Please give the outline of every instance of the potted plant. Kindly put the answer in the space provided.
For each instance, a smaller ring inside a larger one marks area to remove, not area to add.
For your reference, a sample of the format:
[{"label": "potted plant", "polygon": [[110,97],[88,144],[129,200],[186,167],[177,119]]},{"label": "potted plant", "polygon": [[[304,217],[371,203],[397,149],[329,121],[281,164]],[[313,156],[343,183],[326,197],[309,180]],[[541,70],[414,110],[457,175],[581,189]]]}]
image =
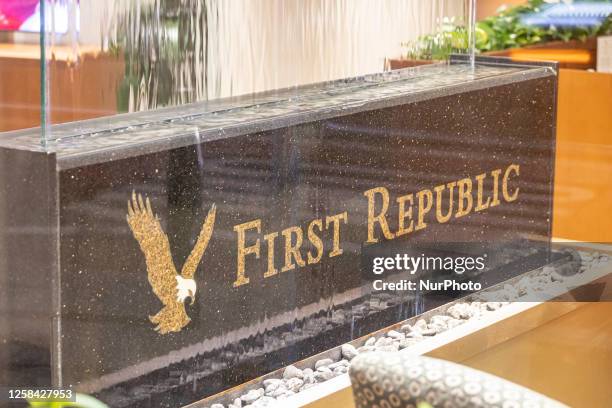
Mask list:
[{"label": "potted plant", "polygon": [[[557,0],[528,0],[525,5],[500,8],[498,14],[478,22],[475,29],[477,52],[488,55],[505,56],[514,56],[517,50],[532,50],[533,59],[541,59],[546,56],[545,50],[580,50],[592,56],[581,61],[561,61],[561,66],[568,68],[591,68],[595,60],[594,55],[596,51],[596,36],[612,34],[612,14],[601,24],[589,27],[558,27],[553,25],[539,26],[524,24],[524,17],[541,12],[547,3],[558,2]],[[389,61],[388,66],[398,68],[410,66],[408,61],[430,61],[446,59],[450,53],[466,51],[468,34],[466,27],[451,20],[443,22],[440,33],[420,37],[415,41],[404,44],[407,51],[401,59]],[[563,52],[549,53],[555,58],[563,57]],[[529,53],[522,52],[520,55],[529,57]]]}]

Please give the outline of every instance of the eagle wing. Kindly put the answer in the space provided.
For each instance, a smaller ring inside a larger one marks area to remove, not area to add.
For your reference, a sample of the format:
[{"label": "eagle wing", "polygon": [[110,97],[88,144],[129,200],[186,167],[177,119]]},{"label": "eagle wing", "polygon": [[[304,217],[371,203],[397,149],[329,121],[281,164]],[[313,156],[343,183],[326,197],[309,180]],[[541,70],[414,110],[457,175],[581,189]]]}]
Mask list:
[{"label": "eagle wing", "polygon": [[138,242],[145,257],[149,281],[154,292],[165,306],[176,300],[176,269],[173,261],[168,238],[164,232],[158,219],[153,213],[149,199],[143,202],[142,196],[133,192],[131,200],[128,200],[128,214],[126,218],[134,237]]},{"label": "eagle wing", "polygon": [[207,247],[213,232],[213,230],[216,214],[216,205],[213,204],[204,222],[196,243],[189,256],[185,262],[181,271],[181,276],[186,279],[192,279],[199,263]]}]

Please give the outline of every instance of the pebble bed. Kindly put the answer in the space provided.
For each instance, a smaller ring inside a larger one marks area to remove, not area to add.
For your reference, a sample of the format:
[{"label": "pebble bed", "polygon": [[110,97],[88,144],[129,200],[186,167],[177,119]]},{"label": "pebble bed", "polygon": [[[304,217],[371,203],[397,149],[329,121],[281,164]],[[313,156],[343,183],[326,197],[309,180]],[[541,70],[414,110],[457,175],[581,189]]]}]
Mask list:
[{"label": "pebble bed", "polygon": [[[407,324],[402,326],[397,330],[391,330],[379,337],[370,337],[362,346],[357,348],[350,344],[341,345],[341,359],[337,361],[327,358],[317,360],[312,368],[299,369],[291,364],[284,369],[282,378],[265,379],[262,383],[262,387],[249,391],[226,406],[222,404],[213,404],[209,408],[251,408],[268,407],[295,394],[348,372],[351,360],[361,353],[373,351],[396,352],[411,346],[419,342],[474,319],[479,319],[488,314],[496,311],[511,303],[510,301],[493,301],[483,302],[475,301],[454,304],[441,314],[432,316],[428,319],[419,319],[413,325]],[[567,277],[562,269],[547,266],[530,276],[522,278],[516,285],[506,285],[495,293],[497,299],[514,299],[531,294],[562,283]],[[603,254],[580,252],[582,262],[579,274],[590,269],[611,262],[611,257]]]}]

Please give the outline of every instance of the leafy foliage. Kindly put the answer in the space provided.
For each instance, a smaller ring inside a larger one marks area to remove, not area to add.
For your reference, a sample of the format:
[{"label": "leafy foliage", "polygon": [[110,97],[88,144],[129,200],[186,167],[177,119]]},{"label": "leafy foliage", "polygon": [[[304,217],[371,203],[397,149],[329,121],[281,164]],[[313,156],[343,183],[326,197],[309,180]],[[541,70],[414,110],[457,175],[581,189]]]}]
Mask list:
[{"label": "leafy foliage", "polygon": [[588,37],[604,34],[610,29],[611,15],[603,25],[592,27],[570,27],[572,28],[550,26],[546,27],[527,26],[520,21],[524,15],[542,11],[542,7],[548,3],[544,0],[528,0],[526,4],[510,8],[502,8],[497,15],[485,19],[477,23],[477,28],[485,33],[485,40],[477,43],[477,50],[482,51],[491,51],[522,47],[535,44],[554,41],[568,41],[573,40],[586,41]]},{"label": "leafy foliage", "polygon": [[415,41],[404,43],[401,45],[407,49],[406,58],[413,60],[436,60],[445,59],[449,54],[464,51],[468,46],[468,33],[465,27],[456,24],[454,19],[445,19],[439,31],[434,34],[430,34],[420,37]]},{"label": "leafy foliage", "polygon": [[[559,0],[528,0],[526,4],[509,8],[503,7],[499,10],[497,15],[490,17],[478,22],[476,26],[476,49],[480,52],[504,50],[510,48],[516,48],[554,41],[568,41],[575,40],[584,41],[593,36],[612,34],[612,15],[601,25],[593,27],[558,27],[551,25],[547,27],[528,26],[522,23],[522,17],[528,14],[540,12],[545,5]],[[446,19],[437,33],[423,36],[412,42],[402,44],[407,48],[406,57],[410,59],[446,59],[451,52],[464,52],[468,47],[468,32],[465,26],[457,23],[452,19]]]},{"label": "leafy foliage", "polygon": [[55,401],[51,399],[46,401],[29,401],[29,408],[109,408],[106,404],[89,395],[77,393],[76,396],[75,401],[71,402],[67,401]]}]

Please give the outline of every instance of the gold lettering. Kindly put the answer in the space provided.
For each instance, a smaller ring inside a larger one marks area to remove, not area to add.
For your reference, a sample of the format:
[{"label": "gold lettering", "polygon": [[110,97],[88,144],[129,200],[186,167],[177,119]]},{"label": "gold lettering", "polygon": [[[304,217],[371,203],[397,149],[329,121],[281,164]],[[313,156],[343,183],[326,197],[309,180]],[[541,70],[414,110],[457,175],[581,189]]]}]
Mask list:
[{"label": "gold lettering", "polygon": [[518,198],[519,188],[518,186],[512,195],[509,194],[508,189],[508,179],[512,170],[517,176],[520,175],[520,167],[516,164],[512,164],[507,168],[502,181],[502,191],[504,199],[508,202],[514,201]]},{"label": "gold lettering", "polygon": [[[434,190],[436,194],[436,218],[439,223],[444,223],[448,222],[452,215],[453,208],[454,204],[453,198],[454,194],[454,189],[456,185],[456,182],[451,182],[446,185],[440,185],[435,187]],[[445,215],[442,214],[442,208],[443,200],[442,195],[443,191],[447,186],[449,189],[449,205],[447,214]]]},{"label": "gold lettering", "polygon": [[493,171],[492,170],[491,174],[493,177],[493,192],[492,201],[491,199],[490,207],[498,206],[500,204],[499,195],[499,177],[501,173],[501,169],[498,169]]},{"label": "gold lettering", "polygon": [[[399,210],[398,231],[396,232],[396,236],[401,236],[409,233],[413,231],[414,225],[412,218],[413,194],[409,194],[396,198],[399,206]],[[405,226],[405,222],[406,218],[410,220],[408,227]],[[410,202],[408,208],[406,208],[406,202]]]},{"label": "gold lettering", "polygon": [[[418,222],[415,228],[415,231],[421,230],[427,226],[427,223],[424,222],[425,215],[431,210],[433,202],[433,196],[431,190],[425,189],[420,191],[416,193],[418,200]],[[427,197],[427,202],[425,205],[425,197]]]},{"label": "gold lettering", "polygon": [[334,226],[333,237],[333,250],[329,253],[329,257],[334,257],[342,254],[344,252],[340,247],[340,223],[341,219],[346,225],[348,218],[348,214],[345,210],[345,212],[332,216],[326,217],[326,227],[327,229],[332,222]]},{"label": "gold lettering", "polygon": [[237,278],[232,287],[237,287],[249,283],[249,278],[245,276],[245,261],[246,255],[254,254],[258,260],[260,256],[260,242],[258,237],[254,245],[246,247],[246,231],[252,229],[256,229],[259,234],[261,231],[261,220],[257,219],[249,222],[234,226],[234,231],[236,231],[238,236],[237,243],[238,241],[237,260]]},{"label": "gold lettering", "polygon": [[472,190],[472,182],[470,178],[465,178],[457,182],[458,190],[458,208],[457,212],[454,217],[458,218],[464,216],[470,213],[472,209],[473,205]]},{"label": "gold lettering", "polygon": [[312,264],[316,263],[320,261],[323,255],[323,243],[320,237],[315,233],[314,228],[318,227],[319,232],[322,232],[323,227],[321,219],[315,219],[309,224],[308,229],[308,238],[311,244],[315,247],[317,251],[317,255],[315,256],[312,255],[312,251],[308,251],[307,258],[308,264]]},{"label": "gold lettering", "polygon": [[[394,234],[390,231],[385,217],[389,204],[389,194],[387,189],[383,187],[377,187],[364,192],[364,195],[368,197],[368,238],[367,243],[375,243],[379,241],[374,235],[374,229],[375,223],[378,223],[386,239],[390,240],[394,238]],[[379,214],[375,216],[375,195],[377,194],[381,195],[382,201],[382,207]]]},{"label": "gold lettering", "polygon": [[[292,257],[297,264],[302,268],[305,264],[300,253],[300,248],[303,242],[303,233],[301,227],[290,227],[283,230],[282,233],[285,238],[285,264],[281,270],[281,272],[286,272],[295,268],[296,265],[292,262]],[[296,240],[295,245],[292,244],[292,235],[296,235]]]},{"label": "gold lettering", "polygon": [[486,177],[486,172],[477,176],[476,175],[476,179],[478,184],[477,189],[477,204],[474,211],[481,211],[487,209],[489,206],[491,201],[491,197],[487,197],[486,203],[483,203],[484,180]]},{"label": "gold lettering", "polygon": [[267,242],[267,246],[268,250],[267,255],[267,261],[268,265],[267,270],[264,274],[264,278],[266,278],[277,274],[278,270],[275,268],[274,261],[275,244],[275,240],[278,236],[278,232],[268,234],[264,235],[264,238]]}]

